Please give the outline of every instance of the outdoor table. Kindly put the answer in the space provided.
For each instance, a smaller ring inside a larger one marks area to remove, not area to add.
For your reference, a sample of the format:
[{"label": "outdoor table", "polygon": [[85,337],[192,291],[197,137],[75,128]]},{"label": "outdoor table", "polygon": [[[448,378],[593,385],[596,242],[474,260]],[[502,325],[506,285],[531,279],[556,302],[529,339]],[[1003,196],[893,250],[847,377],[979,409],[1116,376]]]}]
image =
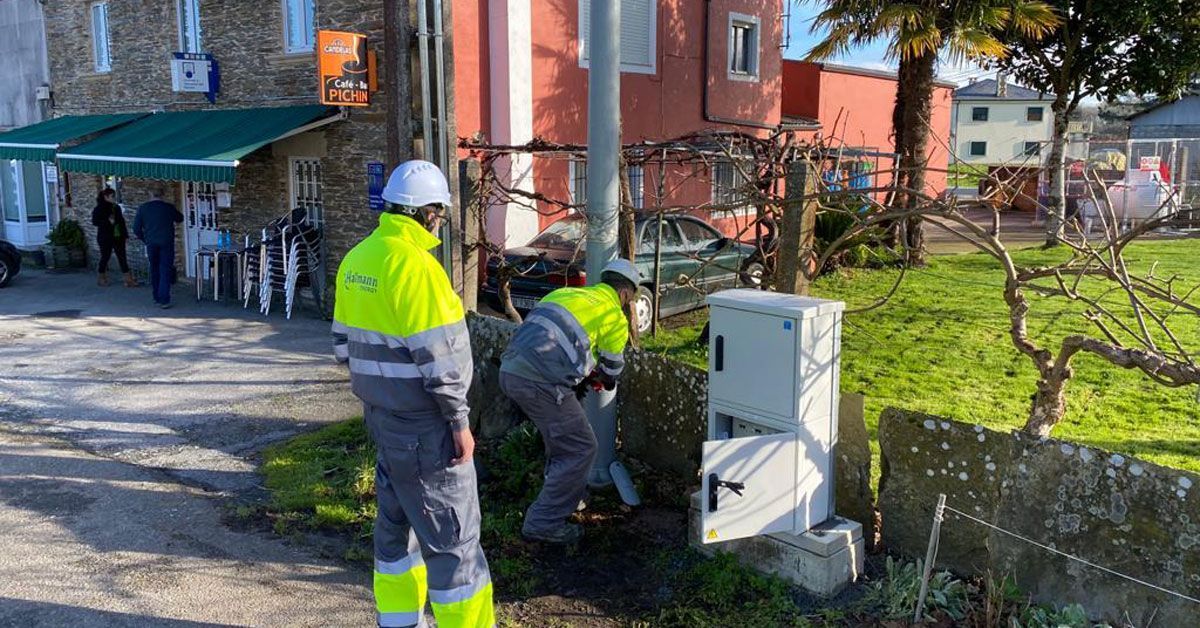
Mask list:
[{"label": "outdoor table", "polygon": [[223,270],[228,269],[230,276],[226,277],[225,281],[232,281],[236,289],[237,299],[241,302],[243,289],[241,278],[246,261],[245,248],[220,249],[206,246],[198,249],[195,253],[195,275],[196,297],[197,301],[203,300],[205,275],[208,271],[213,279],[212,300],[217,301],[222,300],[222,276],[226,274]]}]

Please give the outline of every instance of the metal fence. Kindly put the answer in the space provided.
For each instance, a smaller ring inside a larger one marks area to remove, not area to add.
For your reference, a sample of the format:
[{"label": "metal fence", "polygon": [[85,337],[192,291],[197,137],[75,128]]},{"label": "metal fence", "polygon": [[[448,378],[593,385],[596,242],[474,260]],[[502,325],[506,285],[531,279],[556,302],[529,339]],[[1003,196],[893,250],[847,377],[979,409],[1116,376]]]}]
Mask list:
[{"label": "metal fence", "polygon": [[1190,222],[1193,209],[1200,208],[1200,138],[1165,138],[1161,139],[1093,139],[1088,141],[1086,153],[1080,158],[1067,160],[1067,180],[1068,210],[1095,192],[1098,198],[1104,196],[1099,189],[1088,190],[1090,182],[1102,181],[1113,215],[1126,224],[1159,216],[1166,212],[1180,215]]}]

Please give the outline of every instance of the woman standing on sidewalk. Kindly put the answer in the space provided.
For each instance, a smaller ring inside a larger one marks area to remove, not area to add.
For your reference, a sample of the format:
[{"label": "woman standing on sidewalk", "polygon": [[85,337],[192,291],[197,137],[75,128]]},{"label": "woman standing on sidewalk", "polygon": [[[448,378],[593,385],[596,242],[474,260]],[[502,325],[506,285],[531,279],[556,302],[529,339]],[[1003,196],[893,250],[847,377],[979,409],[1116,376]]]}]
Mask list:
[{"label": "woman standing on sidewalk", "polygon": [[126,251],[126,244],[129,234],[121,208],[115,201],[115,190],[106,187],[98,194],[96,205],[92,214],[92,222],[97,228],[97,242],[101,253],[98,268],[98,285],[107,286],[109,282],[107,272],[108,263],[111,256],[115,253],[127,287],[134,287],[138,285],[129,268]]}]

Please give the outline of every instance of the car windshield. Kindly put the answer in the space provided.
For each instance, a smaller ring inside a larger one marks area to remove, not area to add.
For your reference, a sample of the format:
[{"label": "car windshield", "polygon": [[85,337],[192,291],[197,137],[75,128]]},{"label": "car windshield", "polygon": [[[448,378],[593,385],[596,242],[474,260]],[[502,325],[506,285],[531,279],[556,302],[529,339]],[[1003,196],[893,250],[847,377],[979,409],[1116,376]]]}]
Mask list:
[{"label": "car windshield", "polygon": [[536,248],[571,249],[577,248],[582,249],[586,247],[586,221],[579,219],[565,219],[554,222],[529,242],[528,246]]}]

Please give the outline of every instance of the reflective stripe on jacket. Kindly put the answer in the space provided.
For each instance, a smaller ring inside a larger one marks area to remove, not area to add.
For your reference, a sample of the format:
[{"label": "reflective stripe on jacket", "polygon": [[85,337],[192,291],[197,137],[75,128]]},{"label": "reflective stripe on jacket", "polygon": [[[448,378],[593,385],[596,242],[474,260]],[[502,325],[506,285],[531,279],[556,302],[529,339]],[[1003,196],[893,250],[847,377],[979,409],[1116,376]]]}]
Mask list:
[{"label": "reflective stripe on jacket", "polygon": [[628,341],[628,322],[616,291],[604,283],[584,288],[563,288],[553,291],[538,303],[515,333],[502,357],[502,370],[524,378],[549,384],[573,387],[596,368],[615,378],[624,368],[623,352]]},{"label": "reflective stripe on jacket", "polygon": [[439,263],[429,251],[441,242],[410,217],[384,213],[376,230],[351,250],[342,261],[338,271],[333,328],[335,358],[349,364],[353,392],[368,405],[383,408],[406,419],[422,420],[442,418],[458,430],[467,427],[469,410],[465,399],[472,380],[473,364],[462,304]]}]

